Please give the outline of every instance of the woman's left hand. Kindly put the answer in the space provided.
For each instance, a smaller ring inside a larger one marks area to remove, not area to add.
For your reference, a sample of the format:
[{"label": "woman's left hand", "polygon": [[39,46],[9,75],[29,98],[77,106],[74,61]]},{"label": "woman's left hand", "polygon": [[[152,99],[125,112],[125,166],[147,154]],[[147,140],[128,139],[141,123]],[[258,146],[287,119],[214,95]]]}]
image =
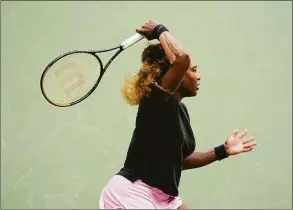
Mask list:
[{"label": "woman's left hand", "polygon": [[154,28],[160,23],[155,22],[157,21],[150,20],[139,28],[136,29],[136,32],[144,36],[149,40],[152,40],[156,38],[152,35]]},{"label": "woman's left hand", "polygon": [[247,152],[251,151],[257,144],[256,143],[255,137],[251,136],[253,137],[245,138],[245,137],[248,131],[249,130],[245,130],[239,134],[237,129],[235,129],[232,135],[228,137],[224,144],[225,146],[226,151],[228,155],[235,155],[240,153]]}]

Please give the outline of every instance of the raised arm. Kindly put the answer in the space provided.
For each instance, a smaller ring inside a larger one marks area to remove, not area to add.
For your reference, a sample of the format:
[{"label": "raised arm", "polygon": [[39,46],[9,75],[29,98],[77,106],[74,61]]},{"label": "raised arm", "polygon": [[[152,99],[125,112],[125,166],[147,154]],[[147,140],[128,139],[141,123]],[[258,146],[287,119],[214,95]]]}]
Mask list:
[{"label": "raised arm", "polygon": [[174,93],[179,86],[184,76],[190,65],[190,57],[184,48],[181,42],[174,37],[164,26],[153,21],[149,21],[144,25],[140,28],[135,31],[143,35],[150,40],[154,39],[158,39],[162,45],[165,52],[170,62],[170,68],[164,76],[162,80],[162,87],[170,92]]}]

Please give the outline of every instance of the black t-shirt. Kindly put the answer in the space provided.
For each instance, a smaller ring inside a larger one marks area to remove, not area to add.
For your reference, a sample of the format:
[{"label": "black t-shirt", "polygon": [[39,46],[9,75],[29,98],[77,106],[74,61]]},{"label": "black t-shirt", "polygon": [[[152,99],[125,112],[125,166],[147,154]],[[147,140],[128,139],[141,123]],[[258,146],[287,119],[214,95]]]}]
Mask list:
[{"label": "black t-shirt", "polygon": [[178,102],[173,95],[166,99],[165,94],[158,87],[154,87],[149,97],[144,97],[140,102],[136,119],[136,125],[128,150],[126,159],[123,167],[118,174],[123,176],[133,182],[140,179],[147,184],[162,190],[162,191],[171,196],[177,196],[183,163],[183,160],[193,152],[195,148],[195,140],[191,126],[188,112],[186,107],[182,102]]}]

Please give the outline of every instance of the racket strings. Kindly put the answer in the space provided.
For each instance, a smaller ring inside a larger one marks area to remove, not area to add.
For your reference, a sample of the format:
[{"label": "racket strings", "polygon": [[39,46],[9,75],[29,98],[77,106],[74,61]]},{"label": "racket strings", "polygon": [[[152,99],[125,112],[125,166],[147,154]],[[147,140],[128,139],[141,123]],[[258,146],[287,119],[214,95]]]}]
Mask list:
[{"label": "racket strings", "polygon": [[45,75],[43,83],[43,89],[48,99],[55,104],[60,105],[67,105],[80,99],[86,95],[95,85],[100,74],[101,67],[99,62],[97,58],[90,54],[82,53],[76,53],[65,56],[52,65]]}]

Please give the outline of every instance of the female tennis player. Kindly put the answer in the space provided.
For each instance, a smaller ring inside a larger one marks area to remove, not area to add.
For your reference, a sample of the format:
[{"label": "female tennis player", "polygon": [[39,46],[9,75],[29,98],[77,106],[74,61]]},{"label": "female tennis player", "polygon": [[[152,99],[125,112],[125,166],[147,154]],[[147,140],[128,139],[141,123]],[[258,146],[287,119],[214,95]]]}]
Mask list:
[{"label": "female tennis player", "polygon": [[240,153],[251,151],[257,145],[254,137],[245,138],[247,130],[238,133],[236,128],[224,143],[208,151],[202,152],[195,151],[195,138],[190,124],[190,120],[187,108],[182,102],[182,98],[196,96],[198,92],[201,78],[197,70],[197,66],[183,46],[168,30],[165,26],[154,21],[149,21],[136,31],[144,36],[149,40],[158,39],[160,44],[152,44],[145,48],[142,54],[142,65],[138,73],[133,77],[127,80],[122,89],[123,96],[130,105],[139,105],[133,135],[128,150],[124,166],[108,183],[104,188],[101,195],[99,204],[101,209],[187,209],[179,195],[178,189],[182,170],[198,168]]}]

